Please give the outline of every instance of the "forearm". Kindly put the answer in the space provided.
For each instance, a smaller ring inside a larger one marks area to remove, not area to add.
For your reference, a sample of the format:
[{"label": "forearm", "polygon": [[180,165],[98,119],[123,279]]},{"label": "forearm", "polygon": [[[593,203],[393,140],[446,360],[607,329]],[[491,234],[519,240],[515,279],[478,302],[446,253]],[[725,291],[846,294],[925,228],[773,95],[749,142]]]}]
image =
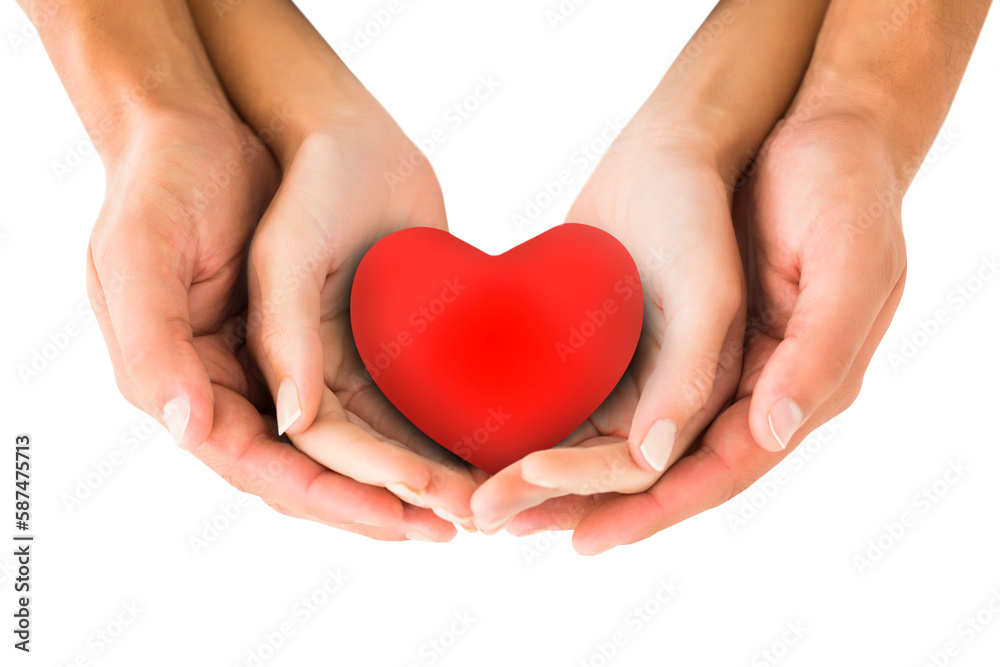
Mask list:
[{"label": "forearm", "polygon": [[226,11],[219,11],[214,0],[187,0],[198,30],[214,65],[231,99],[246,121],[259,131],[267,127],[279,111],[286,121],[269,145],[281,163],[287,164],[304,138],[332,118],[341,118],[354,113],[367,113],[380,108],[322,37],[290,0],[253,0]]},{"label": "forearm", "polygon": [[178,104],[196,106],[199,100],[224,101],[224,97],[202,47],[184,0],[145,0],[141,2],[117,2],[113,0],[93,0],[61,3],[55,6],[34,0],[18,0],[29,17],[36,22],[38,31],[59,76],[96,147],[106,157],[119,149],[129,131],[130,123],[143,112],[161,105]]},{"label": "forearm", "polygon": [[[989,0],[918,0],[901,4],[895,0],[833,0],[818,41],[815,56],[794,106],[806,116],[818,113],[859,117],[872,124],[884,136],[901,185],[906,188],[929,149],[949,109],[973,50],[990,5]],[[805,110],[807,96],[813,100]]]},{"label": "forearm", "polygon": [[793,98],[809,62],[829,0],[721,0],[664,76],[648,103],[661,133],[681,133],[698,141],[708,141],[723,173],[735,174],[755,153]]}]

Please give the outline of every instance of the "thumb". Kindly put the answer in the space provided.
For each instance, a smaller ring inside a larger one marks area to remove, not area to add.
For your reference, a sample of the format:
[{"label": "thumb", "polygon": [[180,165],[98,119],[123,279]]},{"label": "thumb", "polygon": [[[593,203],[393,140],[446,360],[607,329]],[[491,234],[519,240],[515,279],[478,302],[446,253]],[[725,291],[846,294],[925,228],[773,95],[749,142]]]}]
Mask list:
[{"label": "thumb", "polygon": [[786,325],[782,339],[766,363],[754,388],[750,408],[750,428],[755,441],[764,449],[777,452],[786,448],[804,423],[844,382],[877,317],[897,282],[899,277],[879,266],[879,274],[885,276],[881,282],[870,280],[872,264],[859,256],[845,252],[838,258],[830,258],[803,271],[799,283],[799,292]]},{"label": "thumb", "polygon": [[642,468],[661,472],[683,454],[694,438],[706,425],[703,412],[720,390],[716,379],[724,344],[730,334],[739,335],[736,314],[743,306],[737,292],[730,298],[719,296],[711,300],[713,311],[699,321],[673,321],[668,327],[660,349],[656,353],[652,370],[642,388],[629,434],[629,448],[636,463]]},{"label": "thumb", "polygon": [[316,417],[324,387],[323,365],[323,350],[320,337],[320,293],[327,273],[315,262],[312,270],[302,260],[291,241],[293,237],[276,232],[281,225],[273,225],[255,238],[251,248],[248,272],[250,307],[248,339],[257,362],[274,398],[279,435],[285,433],[298,434],[308,428]]},{"label": "thumb", "polygon": [[129,401],[160,421],[170,432],[179,446],[189,449],[203,443],[211,429],[214,409],[212,386],[206,369],[193,344],[189,302],[189,282],[177,271],[175,262],[166,261],[156,244],[134,243],[121,257],[112,257],[91,248],[91,278],[96,283],[93,298],[102,299],[101,310],[105,309],[117,346],[117,354],[113,356],[118,384]]}]

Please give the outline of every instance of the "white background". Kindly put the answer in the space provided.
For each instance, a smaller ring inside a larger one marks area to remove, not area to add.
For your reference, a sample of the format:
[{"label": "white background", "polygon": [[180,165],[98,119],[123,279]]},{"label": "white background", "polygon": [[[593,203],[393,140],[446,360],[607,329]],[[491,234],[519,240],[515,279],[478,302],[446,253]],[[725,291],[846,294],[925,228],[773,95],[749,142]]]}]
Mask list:
[{"label": "white background", "polygon": [[[953,639],[960,650],[948,665],[995,666],[1000,655],[1000,613],[983,611],[978,632],[965,619],[992,604],[1000,612],[1000,439],[997,434],[1000,312],[1000,277],[978,283],[977,295],[958,308],[956,287],[974,287],[983,261],[1000,253],[997,195],[1000,103],[1000,22],[989,20],[940,139],[904,202],[909,271],[905,295],[853,408],[804,444],[773,473],[739,498],[647,540],[591,559],[576,556],[565,533],[519,538],[460,534],[451,544],[380,543],[278,515],[255,499],[248,503],[119,396],[99,329],[87,306],[83,264],[88,236],[103,197],[103,171],[37,37],[13,2],[0,3],[0,128],[2,132],[0,242],[2,357],[0,364],[0,500],[0,540],[9,545],[14,434],[27,431],[34,437],[34,651],[29,657],[12,650],[12,548],[0,546],[0,655],[6,664],[65,665],[81,658],[95,665],[252,665],[248,652],[263,650],[266,665],[650,665],[921,665]],[[430,155],[442,183],[454,233],[490,252],[500,252],[559,222],[593,164],[581,164],[578,149],[599,137],[607,121],[631,117],[712,4],[593,0],[553,30],[543,12],[557,3],[516,0],[485,5],[457,0],[404,1],[400,14],[349,63],[415,140],[444,126],[448,139]],[[313,0],[302,8],[336,48],[388,0],[330,3]],[[562,169],[573,169],[573,184],[530,226],[518,231],[511,220]],[[448,124],[443,115],[490,74],[501,84],[459,128]],[[36,377],[24,380],[17,371],[70,323],[80,329]],[[108,646],[97,638],[134,602],[139,617]],[[228,526],[198,554],[190,544],[212,521]],[[275,653],[263,639],[287,621],[294,632]],[[318,593],[330,569],[349,578],[334,594]],[[949,322],[923,337],[919,324],[944,308]],[[910,341],[921,345],[911,360],[894,367],[889,359]],[[326,602],[306,618],[294,605],[313,594]],[[123,460],[106,479],[94,474],[116,450]],[[886,532],[908,512],[916,522],[895,539]],[[600,649],[618,631],[625,643],[607,660]],[[670,601],[657,601],[662,579],[681,588]],[[882,541],[873,567],[858,568],[871,549],[870,541]],[[954,483],[942,482],[952,463],[968,468]],[[76,163],[70,153],[87,154],[59,178],[53,165]],[[228,522],[224,508],[240,501],[239,515]],[[781,660],[769,663],[760,652],[773,646]],[[934,503],[916,498],[937,483]],[[457,614],[472,618],[469,629],[453,624]],[[90,494],[70,510],[65,499]],[[449,645],[434,654],[430,640]],[[785,631],[798,623],[800,638]]]}]

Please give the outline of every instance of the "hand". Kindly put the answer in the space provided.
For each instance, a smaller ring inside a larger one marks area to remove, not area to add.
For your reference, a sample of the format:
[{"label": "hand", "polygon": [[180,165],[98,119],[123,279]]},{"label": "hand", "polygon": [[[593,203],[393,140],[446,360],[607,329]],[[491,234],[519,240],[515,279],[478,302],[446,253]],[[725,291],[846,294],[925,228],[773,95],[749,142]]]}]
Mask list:
[{"label": "hand", "polygon": [[181,447],[191,448],[201,444],[212,428],[213,394],[209,374],[193,346],[195,337],[218,332],[225,319],[237,313],[245,299],[242,277],[246,248],[261,211],[277,183],[277,169],[269,152],[225,104],[220,97],[190,98],[182,103],[155,106],[135,112],[124,132],[121,149],[105,155],[107,182],[105,201],[91,236],[88,258],[88,291],[111,357],[118,386],[128,400],[165,424]]},{"label": "hand", "polygon": [[239,490],[256,494],[278,511],[383,539],[424,536],[438,541],[452,538],[455,530],[428,511],[406,506],[386,490],[360,484],[330,471],[275,436],[259,409],[269,410],[267,391],[243,347],[246,300],[244,259],[251,234],[277,182],[277,168],[269,152],[225,105],[211,103],[200,106],[189,100],[184,108],[156,109],[154,115],[144,116],[119,153],[109,160],[107,198],[91,238],[88,278],[91,300],[106,339],[121,390],[135,405],[162,417],[162,406],[178,395],[187,398],[191,411],[185,427],[183,412],[163,418],[181,444]]},{"label": "hand", "polygon": [[472,497],[477,524],[486,532],[498,531],[517,514],[550,498],[569,495],[590,496],[611,492],[636,493],[649,488],[683,453],[731,398],[739,377],[745,309],[742,267],[733,228],[727,190],[708,147],[686,137],[666,136],[655,129],[654,119],[641,111],[610,149],[572,207],[566,220],[600,226],[626,244],[640,271],[645,322],[635,356],[620,384],[587,421],[556,448],[532,453],[485,482]]},{"label": "hand", "polygon": [[427,510],[404,503],[387,490],[363,484],[333,472],[274,435],[276,425],[272,415],[263,416],[259,409],[269,407],[271,400],[245,345],[244,333],[246,322],[245,312],[227,320],[216,333],[195,337],[194,344],[211,377],[215,400],[215,413],[211,431],[205,441],[192,449],[192,453],[241,491],[260,496],[270,507],[283,514],[322,523],[380,540],[418,539],[445,542],[455,536],[455,528]]},{"label": "hand", "polygon": [[[510,530],[522,533],[537,527],[575,528],[574,544],[581,553],[598,553],[616,545],[635,542],[734,497],[784,458],[810,431],[848,407],[858,395],[865,370],[894,313],[902,293],[906,266],[900,211],[903,188],[895,179],[884,135],[863,116],[820,116],[797,124],[780,123],[763,149],[748,181],[737,195],[735,216],[747,261],[750,311],[745,357],[735,404],[719,416],[692,450],[645,493],[614,498],[593,509],[594,503],[541,507],[521,515]],[[786,397],[799,408],[770,416],[773,406]]]},{"label": "hand", "polygon": [[[275,399],[279,433],[286,432],[298,448],[320,463],[359,482],[386,487],[411,504],[433,508],[443,519],[437,533],[454,521],[472,529],[469,500],[476,483],[467,466],[416,429],[389,402],[367,376],[353,340],[349,316],[351,285],[356,267],[366,250],[383,236],[408,226],[446,227],[443,199],[431,166],[378,104],[366,96],[357,108],[342,108],[302,142],[287,166],[282,185],[263,218],[251,246],[249,269],[250,321],[248,332],[249,346]],[[416,163],[411,172],[397,173],[402,159]]]}]

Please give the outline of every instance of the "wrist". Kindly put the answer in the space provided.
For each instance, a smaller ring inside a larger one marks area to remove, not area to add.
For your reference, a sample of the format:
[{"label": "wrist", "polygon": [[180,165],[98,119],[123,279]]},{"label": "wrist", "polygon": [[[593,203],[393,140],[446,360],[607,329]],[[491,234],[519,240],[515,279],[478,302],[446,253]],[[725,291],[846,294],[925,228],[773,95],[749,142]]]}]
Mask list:
[{"label": "wrist", "polygon": [[726,180],[739,173],[741,167],[754,156],[755,147],[751,148],[742,136],[741,118],[727,102],[715,98],[706,91],[678,88],[664,81],[635,116],[629,127],[640,140],[687,160],[696,161],[712,167]]},{"label": "wrist", "polygon": [[865,72],[853,73],[830,63],[819,61],[812,65],[783,121],[786,126],[805,126],[823,124],[834,121],[837,126],[849,126],[854,128],[855,140],[864,140],[887,156],[888,163],[898,183],[908,184],[919,167],[924,152],[919,143],[898,121],[907,111],[891,93],[883,81],[873,80]]},{"label": "wrist", "polygon": [[[255,114],[260,120],[254,124],[256,130],[266,139],[269,147],[282,167],[286,170],[305,144],[328,144],[332,136],[334,142],[341,140],[345,128],[371,130],[383,136],[402,135],[402,131],[384,108],[355,79],[352,85],[333,85],[328,88],[320,86],[306,86],[301,95],[294,93],[270,99],[280,100],[280,104],[272,106],[269,112]],[[260,101],[266,105],[267,96],[261,96]]]},{"label": "wrist", "polygon": [[[180,107],[227,108],[226,99],[200,43],[186,7],[175,0],[150,0],[139,10],[115,3],[67,3],[38,21],[38,31],[58,73],[96,149],[105,159],[119,151],[137,124],[152,115]],[[26,2],[26,8],[31,14],[35,5]]]}]

